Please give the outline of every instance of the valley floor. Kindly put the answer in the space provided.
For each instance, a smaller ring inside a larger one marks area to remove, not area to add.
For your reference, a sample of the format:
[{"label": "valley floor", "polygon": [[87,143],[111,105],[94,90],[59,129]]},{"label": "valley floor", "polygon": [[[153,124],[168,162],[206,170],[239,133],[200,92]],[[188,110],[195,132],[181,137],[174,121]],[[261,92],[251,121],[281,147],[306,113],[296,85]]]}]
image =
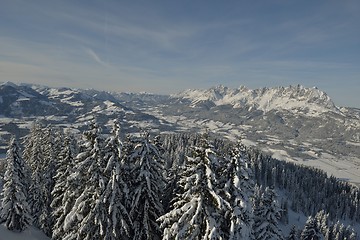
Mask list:
[{"label": "valley floor", "polygon": [[[210,131],[216,133],[234,141],[241,137],[244,144],[249,146],[250,145],[259,147],[260,150],[266,152],[274,158],[317,168],[323,170],[330,176],[332,175],[339,179],[353,184],[360,187],[360,158],[352,157],[338,157],[325,150],[316,148],[309,142],[303,143],[307,150],[300,153],[306,158],[295,157],[291,156],[298,144],[290,140],[283,142],[275,136],[268,136],[268,138],[259,140],[251,139],[247,135],[247,131],[253,126],[248,126],[244,125],[238,126],[234,124],[211,120],[191,119],[180,116],[172,116],[164,115],[160,112],[153,109],[147,112],[148,114],[152,114],[160,119],[183,127],[184,131],[187,129],[192,128],[198,132],[203,132]],[[275,146],[279,144],[280,142],[285,150],[276,149]],[[315,153],[321,152],[320,157]]]},{"label": "valley floor", "polygon": [[283,152],[272,149],[267,149],[272,153],[272,157],[282,160],[297,163],[302,165],[314,167],[322,170],[326,172],[329,176],[333,175],[335,177],[339,179],[353,184],[360,188],[360,159],[352,157],[348,158],[339,158],[333,155],[327,153],[318,158],[314,159],[305,160],[298,158],[292,158],[288,155],[283,153]]}]

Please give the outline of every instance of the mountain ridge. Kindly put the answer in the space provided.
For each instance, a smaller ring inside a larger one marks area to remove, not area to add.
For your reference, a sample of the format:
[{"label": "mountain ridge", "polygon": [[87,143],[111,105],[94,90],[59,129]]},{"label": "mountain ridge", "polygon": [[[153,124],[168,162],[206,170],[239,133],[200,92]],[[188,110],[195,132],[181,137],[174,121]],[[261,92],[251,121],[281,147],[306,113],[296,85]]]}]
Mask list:
[{"label": "mountain ridge", "polygon": [[243,86],[236,89],[233,89],[220,85],[218,86],[203,90],[195,90],[189,89],[177,94],[171,95],[174,98],[186,99],[191,101],[191,106],[195,107],[205,102],[216,106],[223,105],[230,105],[234,108],[240,108],[245,107],[253,109],[257,109],[265,112],[276,109],[293,110],[298,110],[302,112],[309,112],[313,114],[318,114],[329,111],[332,111],[340,114],[341,112],[340,108],[336,106],[329,96],[324,92],[315,87],[311,88],[307,88],[300,85],[295,86],[283,87],[261,88],[252,90]]},{"label": "mountain ridge", "polygon": [[152,134],[162,133],[193,132],[203,133],[210,132],[234,140],[241,138],[246,145],[254,145],[276,158],[312,166],[319,167],[340,178],[349,180],[360,186],[360,109],[344,107],[338,108],[326,93],[316,88],[306,88],[300,85],[287,87],[263,88],[252,90],[243,86],[236,89],[231,89],[224,86],[219,86],[203,90],[190,90],[174,95],[163,95],[144,93],[118,93],[99,91],[93,89],[55,88],[36,85],[7,83],[0,85],[0,148],[0,152],[4,152],[9,138],[11,134],[22,136],[28,132],[32,122],[41,120],[44,124],[67,129],[72,132],[79,133],[86,129],[86,123],[96,120],[103,127],[104,132],[108,132],[113,120],[118,118],[124,133],[135,133],[147,128]]}]

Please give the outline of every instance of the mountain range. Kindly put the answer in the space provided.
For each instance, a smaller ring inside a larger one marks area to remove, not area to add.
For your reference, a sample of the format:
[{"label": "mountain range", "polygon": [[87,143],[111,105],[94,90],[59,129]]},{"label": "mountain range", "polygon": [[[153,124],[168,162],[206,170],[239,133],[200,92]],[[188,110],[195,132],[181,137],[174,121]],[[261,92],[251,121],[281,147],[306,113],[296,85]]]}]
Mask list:
[{"label": "mountain range", "polygon": [[337,106],[326,93],[316,88],[307,88],[300,85],[284,87],[264,88],[252,90],[243,86],[236,89],[232,89],[224,86],[217,86],[209,89],[201,90],[190,89],[174,95],[161,95],[146,93],[116,93],[93,90],[86,90],[66,88],[54,88],[29,84],[16,84],[7,82],[0,85],[0,151],[5,152],[10,133],[19,136],[25,135],[35,120],[58,127],[64,127],[75,133],[79,133],[86,129],[86,123],[95,119],[102,126],[105,132],[109,131],[109,126],[115,118],[119,119],[124,133],[137,132],[142,129],[146,129],[153,133],[192,132],[210,132],[234,140],[241,139],[246,145],[253,145],[276,158],[295,162],[320,168],[337,177],[360,185],[360,109]]}]

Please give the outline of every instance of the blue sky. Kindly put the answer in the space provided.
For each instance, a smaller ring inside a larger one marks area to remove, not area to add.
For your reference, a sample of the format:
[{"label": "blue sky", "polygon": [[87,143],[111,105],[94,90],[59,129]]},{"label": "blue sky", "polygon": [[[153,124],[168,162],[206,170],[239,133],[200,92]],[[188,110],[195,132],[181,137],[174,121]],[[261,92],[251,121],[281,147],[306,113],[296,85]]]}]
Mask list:
[{"label": "blue sky", "polygon": [[206,88],[220,84],[234,88],[243,85],[252,88],[295,85],[301,84],[307,87],[315,86],[328,93],[337,105],[360,107],[360,0],[300,0],[273,0],[261,1],[255,0],[217,1],[209,0],[153,1],[89,0],[78,1],[72,0],[54,1],[2,0],[0,11],[0,81],[36,83],[51,86],[62,86],[117,91],[137,92],[142,91],[167,94],[174,93],[190,88]]}]

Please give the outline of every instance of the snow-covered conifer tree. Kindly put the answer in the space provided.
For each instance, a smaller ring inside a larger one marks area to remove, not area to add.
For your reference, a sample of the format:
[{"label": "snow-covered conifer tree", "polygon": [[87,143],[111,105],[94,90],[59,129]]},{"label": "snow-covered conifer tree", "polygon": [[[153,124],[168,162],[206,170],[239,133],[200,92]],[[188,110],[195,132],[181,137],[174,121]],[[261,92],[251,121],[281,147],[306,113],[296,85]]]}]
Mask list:
[{"label": "snow-covered conifer tree", "polygon": [[54,178],[56,183],[52,192],[52,201],[51,206],[53,210],[53,216],[55,220],[53,229],[52,238],[54,240],[61,240],[64,234],[64,229],[63,229],[65,218],[70,211],[74,203],[74,193],[75,191],[73,183],[74,179],[70,177],[74,174],[74,156],[75,152],[74,147],[73,140],[71,136],[67,135],[64,140],[63,148],[58,157],[57,168],[56,174]]},{"label": "snow-covered conifer tree", "polygon": [[338,221],[335,225],[333,229],[333,234],[334,240],[340,240],[344,239],[344,234],[345,228],[343,223],[341,223]]},{"label": "snow-covered conifer tree", "polygon": [[245,147],[239,142],[232,149],[230,155],[229,163],[224,173],[227,180],[224,187],[225,199],[229,202],[230,206],[229,212],[227,214],[228,221],[230,225],[226,227],[229,229],[229,239],[252,239],[253,211],[251,199],[253,196],[254,184],[251,178],[251,170],[249,169],[248,160],[245,153]]},{"label": "snow-covered conifer tree", "polygon": [[324,212],[326,211],[322,210],[315,215],[315,219],[317,222],[319,228],[321,232],[324,236],[327,234],[329,227],[329,214],[328,214]]},{"label": "snow-covered conifer tree", "polygon": [[278,221],[280,217],[280,208],[276,201],[276,194],[274,190],[267,187],[262,195],[259,206],[255,206],[254,212],[255,216],[254,231],[255,239],[283,239],[281,231],[278,225]]},{"label": "snow-covered conifer tree", "polygon": [[357,238],[357,236],[355,232],[352,232],[349,238],[349,240],[356,240]]},{"label": "snow-covered conifer tree", "polygon": [[103,141],[100,135],[100,129],[97,124],[93,123],[90,130],[85,132],[85,142],[75,160],[75,171],[73,176],[78,182],[78,187],[75,201],[71,210],[65,219],[64,226],[65,235],[64,235],[63,239],[102,239],[105,234],[107,218],[107,210],[105,204],[101,199],[101,196],[105,189],[107,181],[106,176],[104,176],[104,170],[106,166],[104,159]]},{"label": "snow-covered conifer tree", "polygon": [[307,221],[301,234],[301,240],[319,240],[323,239],[323,235],[321,233],[317,223],[316,219],[310,216]]},{"label": "snow-covered conifer tree", "polygon": [[175,200],[171,211],[162,216],[158,219],[161,223],[161,227],[163,230],[163,239],[224,239],[225,232],[222,232],[221,226],[224,220],[224,214],[230,207],[224,199],[218,194],[215,186],[216,180],[213,166],[217,159],[217,155],[205,138],[203,138],[200,146],[194,148],[193,155],[187,158],[185,168],[180,177],[179,183],[181,187],[182,191]]},{"label": "snow-covered conifer tree", "polygon": [[130,190],[131,203],[130,204],[130,214],[132,221],[134,238],[132,239],[141,240],[147,239],[155,240],[161,238],[161,231],[159,225],[156,221],[163,213],[163,207],[161,199],[165,183],[165,179],[163,175],[163,160],[154,144],[150,141],[148,133],[144,133],[135,143],[134,149],[129,159],[134,163],[132,173],[134,180]]},{"label": "snow-covered conifer tree", "polygon": [[24,147],[23,152],[23,158],[28,164],[30,168],[31,159],[33,150],[33,146],[35,142],[34,140],[40,135],[41,128],[39,124],[35,123],[33,123],[30,129],[30,133],[25,136],[24,139],[23,143],[22,143]]},{"label": "snow-covered conifer tree", "polygon": [[19,149],[16,141],[14,137],[13,137],[10,142],[6,157],[6,171],[4,177],[4,184],[1,195],[2,195],[2,199],[0,213],[0,218],[1,222],[5,222],[6,227],[10,230],[15,231],[23,231],[31,222],[30,210],[29,206],[27,202],[27,194],[25,185],[25,181],[28,181],[24,173],[26,172],[24,162],[19,153]]},{"label": "snow-covered conifer tree", "polygon": [[105,158],[107,161],[107,165],[105,171],[106,173],[110,173],[110,178],[107,184],[105,191],[101,197],[106,204],[107,212],[107,224],[104,239],[112,240],[113,239],[130,239],[132,234],[131,229],[132,224],[130,216],[126,207],[126,203],[128,199],[128,194],[129,192],[127,184],[123,178],[123,167],[121,163],[122,155],[122,142],[120,139],[120,127],[117,121],[115,120],[112,135],[106,140],[105,149]]},{"label": "snow-covered conifer tree", "polygon": [[287,238],[285,239],[288,240],[297,240],[299,239],[297,230],[295,226],[296,225],[293,225]]},{"label": "snow-covered conifer tree", "polygon": [[344,238],[349,239],[354,238],[356,236],[356,232],[355,231],[352,227],[351,225],[348,225],[345,230],[344,233]]},{"label": "snow-covered conifer tree", "polygon": [[[42,222],[42,213],[47,209],[46,202],[47,197],[46,194],[46,188],[44,183],[45,163],[45,158],[42,138],[43,139],[44,135],[39,125],[35,125],[33,129],[27,139],[28,144],[25,146],[24,153],[25,159],[31,171],[31,182],[29,188],[29,203],[31,210],[33,221],[34,226],[41,228]],[[29,149],[26,147],[32,147]]]},{"label": "snow-covered conifer tree", "polygon": [[47,127],[43,132],[43,135],[41,139],[42,151],[44,158],[42,162],[43,163],[42,170],[42,189],[44,198],[43,200],[44,204],[42,207],[41,213],[39,217],[39,226],[42,231],[48,236],[52,236],[52,230],[54,222],[51,205],[52,199],[52,195],[51,193],[53,189],[55,184],[54,177],[56,170],[55,156],[56,156],[55,150],[54,137],[54,132],[51,127]]},{"label": "snow-covered conifer tree", "polygon": [[281,207],[281,216],[280,221],[285,224],[288,224],[289,222],[288,203],[287,199],[282,199],[280,207]]},{"label": "snow-covered conifer tree", "polygon": [[26,188],[29,193],[28,196],[28,200],[30,208],[31,210],[31,201],[30,203],[31,198],[30,187],[32,180],[32,175],[33,169],[34,167],[32,162],[33,150],[34,143],[36,142],[35,140],[40,134],[40,125],[35,123],[34,122],[32,126],[31,126],[29,134],[25,136],[23,141],[22,144],[24,146],[22,154],[26,168],[26,172],[24,173],[28,181],[25,185]]},{"label": "snow-covered conifer tree", "polygon": [[26,174],[31,176],[31,181],[27,184],[29,191],[29,203],[34,225],[44,231],[45,235],[51,236],[53,221],[51,213],[52,211],[50,205],[52,200],[51,197],[51,192],[54,185],[53,177],[55,173],[55,158],[53,138],[53,130],[49,127],[42,129],[40,124],[35,123],[26,139],[24,143],[25,147],[24,152],[24,159],[29,167],[30,171]]}]

